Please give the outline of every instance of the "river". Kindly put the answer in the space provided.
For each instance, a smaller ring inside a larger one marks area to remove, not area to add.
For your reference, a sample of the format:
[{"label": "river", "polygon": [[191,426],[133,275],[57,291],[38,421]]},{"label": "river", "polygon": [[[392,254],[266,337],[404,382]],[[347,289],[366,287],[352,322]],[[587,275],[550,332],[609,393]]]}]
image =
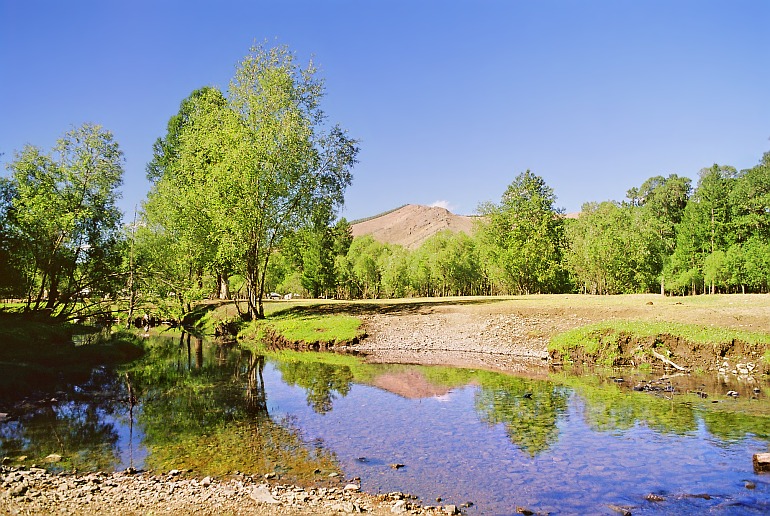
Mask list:
[{"label": "river", "polygon": [[[616,514],[624,509],[636,514],[683,513],[762,514],[770,513],[770,474],[756,474],[752,467],[752,454],[767,451],[770,441],[770,386],[766,380],[676,376],[630,371],[610,371],[575,374],[553,371],[547,380],[523,378],[493,371],[430,366],[368,364],[353,356],[288,352],[254,353],[236,346],[222,346],[187,335],[151,338],[145,358],[116,370],[99,367],[84,383],[59,385],[52,391],[17,404],[18,410],[0,422],[0,454],[13,463],[42,464],[50,453],[61,455],[64,460],[50,464],[51,469],[118,470],[130,467],[160,471],[191,469],[197,475],[267,474],[285,482],[333,484],[358,477],[365,492],[380,493],[399,491],[416,495],[423,504],[456,504],[467,514],[511,514],[519,510],[556,514]],[[734,389],[739,397],[724,395]]]}]

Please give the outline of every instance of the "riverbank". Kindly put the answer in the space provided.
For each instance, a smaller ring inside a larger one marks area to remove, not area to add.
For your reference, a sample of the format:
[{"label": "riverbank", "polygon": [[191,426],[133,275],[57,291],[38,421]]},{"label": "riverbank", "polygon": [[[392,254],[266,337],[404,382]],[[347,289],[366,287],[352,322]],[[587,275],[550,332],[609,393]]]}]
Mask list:
[{"label": "riverbank", "polygon": [[0,470],[0,510],[1,514],[24,515],[59,514],[66,515],[139,515],[152,514],[246,515],[287,516],[321,514],[358,514],[387,515],[408,513],[421,515],[454,514],[459,512],[454,505],[422,507],[412,502],[412,498],[401,493],[378,495],[362,493],[356,483],[342,484],[338,487],[306,488],[278,483],[247,475],[235,475],[228,479],[196,478],[186,473],[174,470],[164,475],[154,475],[130,471],[111,473],[100,472],[85,474],[52,474],[41,468],[18,468],[2,466]]},{"label": "riverbank", "polygon": [[[670,343],[668,332],[673,333],[680,347],[691,341],[690,352],[683,360],[689,365],[704,371],[720,369],[726,359],[732,365],[746,362],[767,363],[770,346],[770,295],[671,297],[654,295],[598,296],[572,295],[549,295],[508,298],[461,298],[454,300],[427,300],[391,305],[385,303],[382,311],[361,313],[367,338],[351,348],[365,355],[368,361],[450,365],[475,367],[486,364],[494,368],[516,373],[533,372],[566,359],[611,365],[634,365],[631,360],[607,363],[606,356],[578,353],[567,357],[556,345],[562,335],[571,336],[575,349],[591,342],[579,330],[586,328],[608,337],[608,341],[618,342],[624,334],[626,344],[641,340],[653,344],[658,336],[663,344]],[[626,345],[614,351],[632,358],[634,347]],[[650,363],[665,364],[651,355]]]}]

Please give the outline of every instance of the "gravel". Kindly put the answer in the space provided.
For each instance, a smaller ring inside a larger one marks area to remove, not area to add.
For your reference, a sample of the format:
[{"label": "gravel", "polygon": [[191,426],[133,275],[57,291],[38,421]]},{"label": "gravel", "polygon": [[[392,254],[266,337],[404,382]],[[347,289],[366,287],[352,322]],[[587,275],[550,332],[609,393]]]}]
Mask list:
[{"label": "gravel", "polygon": [[320,514],[351,514],[364,513],[381,515],[397,513],[422,514],[454,514],[455,506],[421,507],[408,495],[401,493],[374,495],[360,492],[358,484],[350,484],[342,488],[327,487],[305,488],[298,486],[266,483],[263,478],[243,475],[230,479],[195,478],[176,469],[162,476],[129,470],[112,473],[99,472],[83,474],[63,473],[56,474],[34,467],[27,468],[0,466],[0,513],[14,515],[60,514],[67,515],[101,514],[106,515],[170,514],[289,515]]}]

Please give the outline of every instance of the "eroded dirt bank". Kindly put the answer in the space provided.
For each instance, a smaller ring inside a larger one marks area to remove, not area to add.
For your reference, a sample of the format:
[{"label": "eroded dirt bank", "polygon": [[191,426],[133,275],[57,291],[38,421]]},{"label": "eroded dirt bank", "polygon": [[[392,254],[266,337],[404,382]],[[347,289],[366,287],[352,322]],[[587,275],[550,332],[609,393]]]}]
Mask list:
[{"label": "eroded dirt bank", "polygon": [[[705,296],[678,298],[649,295],[614,296],[550,295],[514,298],[469,298],[407,303],[380,311],[371,310],[361,314],[367,335],[354,349],[366,354],[369,361],[451,365],[477,367],[484,366],[516,372],[534,373],[548,362],[547,344],[553,335],[593,323],[612,320],[630,320],[684,323],[770,333],[770,295]],[[690,350],[690,358],[708,353],[708,364],[713,362],[712,352],[696,346]],[[726,346],[722,357],[732,365],[730,354],[743,350],[741,346]],[[700,367],[705,360],[691,360]],[[688,345],[682,342],[680,348],[684,349]]]}]

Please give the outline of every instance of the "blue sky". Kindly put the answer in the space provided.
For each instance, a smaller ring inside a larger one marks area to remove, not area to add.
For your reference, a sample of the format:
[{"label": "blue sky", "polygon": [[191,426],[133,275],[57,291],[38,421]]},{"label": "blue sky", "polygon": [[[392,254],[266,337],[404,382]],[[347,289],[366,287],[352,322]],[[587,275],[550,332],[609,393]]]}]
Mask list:
[{"label": "blue sky", "polygon": [[409,203],[442,203],[457,214],[473,214],[481,201],[497,201],[515,176],[529,168],[555,190],[558,206],[574,213],[586,201],[623,200],[626,190],[655,175],[680,174],[697,180],[698,170],[716,163],[743,168],[753,167],[770,148],[770,2],[762,0],[622,1],[317,1],[78,1],[0,0],[0,147],[2,168],[27,142],[49,150],[66,131],[85,122],[99,123],[113,132],[126,156],[122,209],[129,215],[150,189],[144,175],[154,140],[165,133],[166,123],[191,91],[207,84],[226,88],[235,68],[253,43],[287,44],[304,63],[313,54],[328,88],[323,106],[330,119],[361,140],[361,151],[342,214],[352,221]]}]

